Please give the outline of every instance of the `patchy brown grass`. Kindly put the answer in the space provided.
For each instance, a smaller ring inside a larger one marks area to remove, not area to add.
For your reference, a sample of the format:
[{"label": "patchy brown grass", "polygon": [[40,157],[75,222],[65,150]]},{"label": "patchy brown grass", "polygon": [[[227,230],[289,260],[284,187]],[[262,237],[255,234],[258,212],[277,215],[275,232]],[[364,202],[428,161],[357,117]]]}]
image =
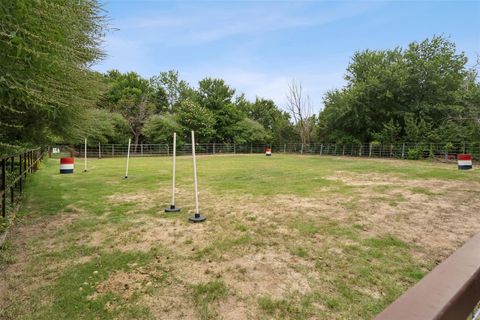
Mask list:
[{"label": "patchy brown grass", "polygon": [[[102,214],[93,214],[81,201],[70,207],[67,213],[25,221],[17,225],[10,239],[15,258],[0,269],[0,308],[9,308],[9,314],[27,318],[37,311],[51,308],[55,301],[53,293],[46,293],[45,288],[55,285],[65,271],[94,262],[97,257],[118,252],[139,253],[148,257],[146,262],[138,265],[133,262],[110,271],[104,279],[81,282],[78,290],[93,290],[85,299],[92,302],[103,301],[107,295],[115,296],[102,307],[111,316],[122,312],[124,305],[144,306],[151,317],[159,319],[275,319],[279,318],[324,319],[370,318],[420,277],[417,273],[426,272],[456,249],[477,231],[480,223],[480,183],[473,181],[403,178],[398,175],[336,171],[326,178],[334,183],[319,188],[307,197],[294,194],[258,195],[229,191],[219,192],[204,187],[200,196],[201,209],[208,219],[204,224],[190,224],[186,218],[192,211],[192,196],[190,188],[182,186],[177,189],[177,203],[184,210],[178,214],[164,214],[163,207],[169,203],[170,194],[147,190],[139,191],[117,190],[112,194],[98,196],[99,201],[108,204]],[[227,288],[217,295],[213,292],[217,281]],[[25,297],[36,302],[14,302]],[[12,305],[24,310],[12,310]]]}]

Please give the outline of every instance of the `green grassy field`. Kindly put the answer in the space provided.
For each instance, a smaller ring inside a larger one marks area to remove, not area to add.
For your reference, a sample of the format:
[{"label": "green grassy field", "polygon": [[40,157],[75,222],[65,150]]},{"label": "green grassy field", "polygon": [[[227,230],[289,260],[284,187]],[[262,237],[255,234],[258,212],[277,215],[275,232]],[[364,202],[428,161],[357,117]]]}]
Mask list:
[{"label": "green grassy field", "polygon": [[260,155],[198,156],[200,211],[208,218],[204,224],[190,224],[187,219],[193,212],[192,162],[190,157],[179,157],[177,165],[177,205],[183,209],[180,213],[167,214],[162,211],[170,202],[171,158],[131,158],[129,178],[123,180],[125,159],[90,160],[88,173],[83,173],[79,162],[73,175],[58,175],[58,159],[47,160],[41,169],[28,182],[17,225],[12,229],[6,245],[0,252],[0,319],[349,319],[370,319],[479,230],[480,218],[474,212],[480,212],[480,175],[478,171],[458,171],[455,165],[429,162],[286,155],[274,155],[271,159]]}]

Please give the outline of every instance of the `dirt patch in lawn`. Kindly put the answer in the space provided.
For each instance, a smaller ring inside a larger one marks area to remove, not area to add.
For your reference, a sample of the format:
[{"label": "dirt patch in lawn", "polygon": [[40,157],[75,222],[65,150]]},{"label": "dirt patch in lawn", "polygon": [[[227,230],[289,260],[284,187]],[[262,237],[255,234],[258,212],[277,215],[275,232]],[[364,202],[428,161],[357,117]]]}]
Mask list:
[{"label": "dirt patch in lawn", "polygon": [[[475,182],[453,181],[430,179],[426,180],[404,179],[400,177],[373,173],[360,174],[349,172],[339,171],[328,178],[353,188],[350,194],[330,194],[327,189],[313,196],[303,197],[291,195],[257,196],[231,193],[222,195],[204,190],[201,196],[203,210],[208,211],[206,224],[191,224],[183,220],[165,218],[161,213],[157,216],[140,216],[136,221],[141,223],[119,233],[118,230],[106,228],[92,234],[92,245],[99,245],[108,237],[115,239],[112,246],[117,249],[147,251],[156,246],[172,247],[180,255],[188,256],[194,251],[211,244],[211,240],[225,232],[233,236],[262,234],[268,243],[274,243],[288,237],[295,231],[285,223],[294,219],[303,219],[321,223],[332,220],[349,228],[354,224],[362,226],[366,235],[375,236],[385,234],[392,234],[409,243],[422,248],[422,255],[432,255],[439,260],[443,259],[478,231],[480,216],[472,213],[480,211],[480,184]],[[118,202],[138,202],[142,208],[151,208],[157,196],[151,191],[131,194],[119,194],[109,197],[109,201]],[[178,189],[179,199],[186,204],[191,200],[186,190]]]},{"label": "dirt patch in lawn", "polygon": [[140,299],[139,303],[148,306],[152,315],[153,315],[155,319],[165,319],[178,320],[183,319],[190,320],[199,318],[192,302],[191,296],[187,286],[184,284],[176,281],[172,281],[166,285],[156,289],[155,293],[152,295],[143,295]]},{"label": "dirt patch in lawn", "polygon": [[88,297],[89,299],[94,300],[100,295],[109,292],[111,292],[120,296],[125,299],[129,299],[133,294],[134,292],[138,292],[143,289],[152,285],[152,281],[148,281],[149,277],[148,273],[118,271],[110,275],[107,280],[103,281],[96,287],[96,291],[93,295]]},{"label": "dirt patch in lawn", "polygon": [[271,251],[263,251],[261,252],[248,254],[240,257],[236,257],[232,254],[230,259],[224,260],[211,260],[194,262],[188,261],[175,267],[174,274],[184,281],[195,284],[208,282],[213,279],[220,278],[224,280],[228,287],[233,289],[235,293],[242,297],[267,295],[276,298],[281,298],[292,292],[296,292],[304,294],[311,290],[307,277],[297,270],[302,267],[310,269],[314,266],[311,263],[290,254],[284,251],[275,252]]},{"label": "dirt patch in lawn", "polygon": [[158,194],[157,197],[154,193],[146,191],[141,191],[134,193],[118,193],[107,197],[107,201],[113,205],[115,205],[127,203],[131,203],[135,204],[135,211],[139,211],[146,210],[153,208],[156,204],[156,199],[158,199]]},{"label": "dirt patch in lawn", "polygon": [[101,245],[104,243],[105,248],[112,250],[149,252],[152,248],[164,247],[162,248],[170,248],[178,254],[185,254],[195,250],[204,245],[206,241],[216,229],[215,227],[208,227],[207,224],[201,224],[195,225],[179,219],[170,219],[162,217],[142,216],[132,222],[131,227],[119,226],[112,225],[96,231],[90,234],[89,239],[86,243],[91,246]]},{"label": "dirt patch in lawn", "polygon": [[474,182],[435,180],[436,179],[422,180],[402,179],[397,177],[375,174],[357,174],[340,172],[333,177],[349,185],[357,187],[356,194],[357,208],[354,210],[356,214],[355,221],[368,226],[369,230],[375,234],[390,233],[409,243],[417,245],[426,249],[426,254],[433,255],[439,261],[447,256],[477,232],[480,224],[480,215],[473,214],[480,211],[480,183]]}]

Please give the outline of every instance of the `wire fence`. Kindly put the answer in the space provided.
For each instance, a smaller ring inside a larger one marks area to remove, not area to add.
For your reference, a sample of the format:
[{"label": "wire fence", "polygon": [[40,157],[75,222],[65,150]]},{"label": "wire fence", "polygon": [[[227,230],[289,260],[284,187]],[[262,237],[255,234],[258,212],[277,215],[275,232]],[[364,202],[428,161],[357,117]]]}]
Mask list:
[{"label": "wire fence", "polygon": [[3,228],[9,213],[12,213],[19,196],[22,192],[28,175],[38,170],[39,164],[43,157],[43,152],[41,148],[37,148],[10,155],[5,155],[0,158],[0,166],[1,170],[0,177],[0,209],[2,221],[2,226],[0,226],[0,234]]},{"label": "wire fence", "polygon": [[[278,153],[303,154],[337,156],[366,157],[407,159],[419,159],[434,158],[446,160],[456,160],[458,154],[470,153],[475,161],[480,161],[480,142],[438,143],[407,143],[382,144],[371,143],[363,144],[348,144],[326,143],[305,144],[297,143],[275,144],[226,144],[220,143],[196,144],[196,154],[253,154],[264,153],[266,148],[270,148],[273,154]],[[95,146],[88,146],[86,151],[89,158],[126,157],[129,145],[123,144],[100,144]],[[172,144],[139,144],[131,146],[130,155],[134,157],[167,156],[172,155]],[[82,145],[72,146],[61,145],[50,148],[50,156],[66,152],[72,156],[84,157],[86,148]],[[191,144],[177,145],[177,155],[191,154]]]}]

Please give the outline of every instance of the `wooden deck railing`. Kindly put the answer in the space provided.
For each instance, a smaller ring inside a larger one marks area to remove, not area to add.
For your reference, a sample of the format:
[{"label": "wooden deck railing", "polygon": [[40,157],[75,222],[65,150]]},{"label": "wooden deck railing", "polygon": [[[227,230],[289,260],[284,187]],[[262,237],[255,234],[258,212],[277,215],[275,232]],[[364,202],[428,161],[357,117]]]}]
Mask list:
[{"label": "wooden deck railing", "polygon": [[[411,288],[375,318],[377,320],[428,320],[432,319],[445,320],[466,320],[474,316],[474,310],[480,299],[480,234],[477,234],[464,245],[423,278],[420,282]],[[471,214],[479,214],[477,211]]]}]

